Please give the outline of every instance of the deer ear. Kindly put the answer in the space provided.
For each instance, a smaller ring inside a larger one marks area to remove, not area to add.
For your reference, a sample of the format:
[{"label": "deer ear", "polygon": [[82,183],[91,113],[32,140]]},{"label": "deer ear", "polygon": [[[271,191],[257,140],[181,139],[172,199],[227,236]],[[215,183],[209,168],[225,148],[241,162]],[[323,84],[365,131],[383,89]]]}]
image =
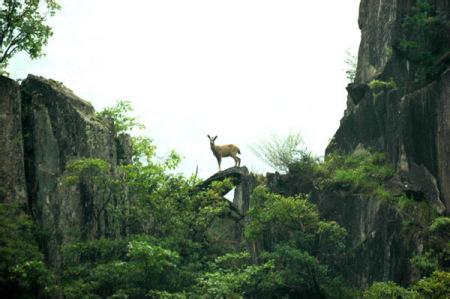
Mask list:
[{"label": "deer ear", "polygon": [[212,139],[215,141],[216,140],[218,136],[216,136]]},{"label": "deer ear", "polygon": [[206,136],[210,139],[211,138],[209,134]]}]

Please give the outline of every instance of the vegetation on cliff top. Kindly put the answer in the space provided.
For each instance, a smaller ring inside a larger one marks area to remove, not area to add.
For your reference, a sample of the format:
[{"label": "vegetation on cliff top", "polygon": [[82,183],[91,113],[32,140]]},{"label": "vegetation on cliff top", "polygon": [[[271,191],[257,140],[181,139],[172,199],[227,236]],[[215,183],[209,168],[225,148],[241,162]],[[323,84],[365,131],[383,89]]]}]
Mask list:
[{"label": "vegetation on cliff top", "polygon": [[[95,228],[96,235],[76,234],[61,249],[62,256],[61,267],[53,268],[47,266],[33,234],[36,227],[21,209],[2,204],[0,208],[2,255],[0,287],[18,298],[60,296],[67,298],[168,298],[217,297],[234,298],[246,297],[269,298],[349,298],[361,296],[360,292],[346,286],[342,274],[348,252],[345,243],[346,231],[335,222],[322,220],[317,210],[305,194],[286,196],[270,192],[266,185],[255,187],[251,197],[251,206],[244,224],[244,238],[241,243],[219,236],[227,229],[211,230],[217,220],[230,214],[230,204],[219,195],[229,182],[216,183],[208,190],[200,191],[195,188],[199,181],[194,177],[186,178],[171,171],[178,163],[179,157],[174,154],[163,160],[155,159],[155,145],[146,137],[133,137],[134,149],[132,163],[118,166],[113,175],[107,162],[97,159],[73,160],[67,164],[63,185],[88,188],[93,196],[93,219],[107,214],[108,225]],[[343,188],[351,193],[361,192],[382,198],[389,195],[383,188],[383,183],[395,173],[385,161],[383,155],[362,150],[351,156],[331,154],[324,162],[305,154],[288,166],[290,174],[302,174],[310,179],[314,188]],[[421,298],[433,294],[447,294],[448,274],[443,266],[448,262],[448,218],[440,217],[428,226],[429,238],[425,252],[410,261],[417,267],[422,279],[409,289],[390,283],[376,283],[363,294],[367,298],[398,295],[404,298]],[[115,113],[99,114],[115,119],[117,131],[133,129],[134,123],[124,116],[130,108],[127,104],[106,109]]]}]

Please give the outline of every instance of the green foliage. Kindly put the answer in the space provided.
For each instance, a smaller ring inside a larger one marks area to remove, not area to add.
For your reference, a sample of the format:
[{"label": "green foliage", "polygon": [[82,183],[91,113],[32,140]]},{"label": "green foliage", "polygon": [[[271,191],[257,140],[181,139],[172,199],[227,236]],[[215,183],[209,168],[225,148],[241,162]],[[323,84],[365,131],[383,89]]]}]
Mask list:
[{"label": "green foliage", "polygon": [[321,221],[315,206],[304,197],[287,197],[271,193],[265,187],[257,187],[252,194],[251,201],[253,205],[249,212],[249,221],[245,228],[245,237],[255,248],[256,259],[261,263],[273,263],[273,267],[267,274],[264,280],[267,285],[264,292],[256,293],[257,297],[265,298],[280,297],[286,296],[316,298],[324,295],[333,298],[345,290],[340,282],[337,270],[345,249],[344,242],[346,231],[334,222]]},{"label": "green foliage", "polygon": [[364,298],[371,299],[390,299],[405,298],[403,299],[412,298],[416,298],[417,293],[399,286],[393,282],[376,282],[368,289],[364,293]]},{"label": "green foliage", "polygon": [[450,273],[448,272],[434,271],[430,277],[424,278],[409,288],[404,288],[392,282],[377,282],[364,292],[364,298],[371,299],[378,299],[387,298],[385,299],[398,298],[408,299],[425,298],[440,299],[449,298],[450,294]]},{"label": "green foliage", "polygon": [[84,179],[88,179],[94,182],[100,182],[109,178],[109,166],[107,162],[101,159],[93,158],[88,158],[84,159],[81,159],[69,161],[66,166],[66,174],[64,177],[65,183],[70,184],[75,184]]},{"label": "green foliage", "polygon": [[60,7],[56,0],[4,0],[0,6],[0,73],[4,71],[10,60],[16,53],[24,51],[33,59],[37,58],[43,55],[43,49],[52,33],[52,29],[47,23],[48,16],[53,16]]},{"label": "green foliage", "polygon": [[431,275],[434,271],[438,269],[438,261],[434,253],[430,251],[426,251],[425,253],[419,255],[415,255],[411,260],[411,264],[419,271],[422,277]]},{"label": "green foliage", "polygon": [[391,78],[389,81],[376,80],[372,80],[369,84],[370,89],[377,91],[389,89],[393,89],[397,88],[397,85],[395,81]]},{"label": "green foliage", "polygon": [[430,277],[422,279],[413,286],[412,289],[420,294],[425,298],[431,298],[442,299],[450,297],[450,272],[435,271]]},{"label": "green foliage", "polygon": [[430,233],[431,233],[443,239],[450,239],[450,217],[437,217],[437,218],[433,220],[433,222],[430,227]]},{"label": "green foliage", "polygon": [[214,219],[229,212],[229,206],[220,195],[230,182],[216,183],[208,190],[192,193],[192,182],[176,175],[169,174],[165,171],[167,166],[140,163],[123,167],[124,174],[123,179],[133,198],[127,211],[120,216],[130,237],[123,239],[102,239],[70,244],[64,248],[64,282],[62,290],[65,296],[69,298],[83,297],[95,295],[102,297],[115,296],[113,297],[127,296],[141,298],[147,294],[169,298],[183,297],[185,292],[189,292],[204,269],[201,260],[212,260],[218,253],[209,245],[208,230]]},{"label": "green foliage", "polygon": [[44,258],[38,247],[33,234],[33,228],[31,220],[21,208],[16,205],[0,203],[0,293],[5,294],[15,298],[28,298],[32,296],[39,297],[45,297],[48,293],[49,288],[52,283],[52,274],[48,269],[44,263]]},{"label": "green foliage", "polygon": [[375,101],[382,95],[386,93],[387,91],[391,89],[395,89],[398,87],[396,82],[395,82],[392,77],[389,81],[376,80],[372,80],[369,84],[369,88],[372,90],[372,94]]},{"label": "green foliage", "polygon": [[340,190],[348,192],[350,194],[362,194],[380,199],[392,204],[405,219],[405,226],[412,225],[420,225],[421,229],[425,229],[436,215],[427,203],[414,201],[405,195],[395,196],[386,189],[385,185],[396,173],[394,167],[386,161],[385,154],[363,149],[358,149],[354,153],[346,155],[338,152],[330,153],[324,161],[309,155],[305,155],[297,162],[291,165],[287,177],[288,179],[287,184],[295,185],[287,187],[300,193],[310,194],[315,191],[321,192],[329,190]]},{"label": "green foliage", "polygon": [[300,134],[291,133],[285,138],[281,138],[273,134],[269,140],[262,140],[251,148],[253,153],[268,165],[279,171],[288,171],[290,165],[300,160],[302,156],[309,154],[307,150],[302,147],[303,142]]},{"label": "green foliage", "polygon": [[414,83],[419,85],[424,83],[438,74],[442,70],[444,66],[435,63],[435,58],[446,49],[443,48],[443,43],[446,30],[446,21],[444,15],[438,15],[436,9],[435,4],[429,0],[418,0],[412,8],[410,12],[405,16],[402,22],[402,26],[405,38],[401,39],[399,43],[399,48],[408,59],[413,63],[412,72],[414,75]]},{"label": "green foliage", "polygon": [[353,54],[348,51],[346,51],[346,57],[344,61],[348,68],[345,72],[346,73],[346,77],[349,81],[350,83],[354,82],[356,75],[357,61],[357,57]]},{"label": "green foliage", "polygon": [[389,199],[392,204],[394,204],[398,211],[403,217],[403,223],[404,228],[412,227],[410,228],[414,231],[417,231],[418,228],[422,231],[425,231],[431,223],[433,219],[437,216],[435,210],[431,208],[429,204],[425,202],[416,201],[410,198],[407,195],[403,194],[396,197],[390,197]]},{"label": "green foliage", "polygon": [[79,243],[66,246],[64,253],[64,280],[63,293],[70,298],[96,295],[104,297],[122,294],[122,295],[142,297],[151,289],[158,288],[171,290],[172,284],[176,284],[176,274],[179,274],[177,268],[180,257],[176,252],[155,244],[156,239],[145,236],[136,236],[121,240],[108,240],[104,239]]},{"label": "green foliage", "polygon": [[198,279],[198,283],[195,289],[195,293],[199,296],[205,296],[215,298],[242,298],[246,294],[253,294],[257,292],[263,293],[264,291],[269,289],[272,284],[267,278],[274,266],[272,260],[258,265],[252,264],[249,253],[244,252],[234,254],[227,254],[221,257],[217,258],[211,266],[211,271],[205,273]]},{"label": "green foliage", "polygon": [[156,146],[155,146],[150,138],[142,136],[132,137],[132,148],[133,152],[132,156],[134,164],[149,164],[153,160],[156,153]]},{"label": "green foliage", "polygon": [[440,268],[448,271],[450,263],[450,217],[437,217],[432,223],[429,228],[429,245],[435,257],[438,261]]},{"label": "green foliage", "polygon": [[251,202],[254,206],[249,213],[251,220],[246,226],[245,235],[250,240],[255,240],[264,234],[273,231],[273,238],[295,240],[295,235],[289,235],[289,228],[296,228],[299,230],[293,230],[292,234],[299,234],[299,239],[303,234],[305,229],[316,229],[309,226],[316,225],[318,221],[318,214],[314,206],[305,199],[290,197],[286,197],[276,194],[269,193],[267,189],[263,187],[257,187],[252,194]]},{"label": "green foliage", "polygon": [[319,181],[320,188],[327,188],[330,186],[347,189],[353,192],[357,192],[374,195],[381,198],[385,198],[389,195],[384,188],[384,183],[395,174],[394,168],[387,162],[384,154],[373,152],[366,150],[359,150],[354,153],[349,155],[342,155],[338,153],[330,154],[322,166],[322,177]]},{"label": "green foliage", "polygon": [[343,240],[346,234],[345,230],[334,222],[320,221],[316,207],[305,198],[300,196],[296,197],[287,197],[268,192],[266,188],[261,186],[256,188],[252,194],[251,201],[254,205],[249,212],[250,220],[245,229],[245,235],[248,240],[253,241],[258,241],[264,236],[270,235],[271,242],[265,245],[271,247],[277,244],[286,243],[300,247],[304,250],[317,253],[320,257],[329,260],[335,259],[344,248]]},{"label": "green foliage", "polygon": [[322,165],[320,159],[316,157],[309,153],[304,153],[298,160],[293,163],[289,165],[289,170],[288,174],[295,179],[295,181],[299,188],[298,188],[301,193],[307,193],[317,187],[317,178],[321,175],[322,171]]},{"label": "green foliage", "polygon": [[113,119],[114,123],[115,130],[117,134],[123,133],[127,133],[134,129],[143,129],[144,127],[142,124],[138,123],[136,118],[128,115],[133,111],[131,104],[131,102],[127,101],[118,101],[115,106],[105,108],[105,109],[97,113],[98,117],[106,119]]},{"label": "green foliage", "polygon": [[[77,186],[82,194],[88,194],[92,198],[90,202],[85,204],[83,208],[85,221],[90,223],[91,221],[97,223],[96,234],[99,236],[105,233],[108,234],[119,230],[119,223],[123,215],[123,210],[117,208],[117,201],[124,196],[123,186],[120,180],[112,175],[110,169],[110,165],[104,160],[93,158],[84,158],[86,159],[72,160],[67,163],[65,172],[63,178],[63,183],[67,186]],[[109,227],[103,228],[101,224],[101,216],[105,217],[106,212],[109,216]],[[81,235],[82,238],[87,238],[87,234],[86,230],[82,230]]]}]

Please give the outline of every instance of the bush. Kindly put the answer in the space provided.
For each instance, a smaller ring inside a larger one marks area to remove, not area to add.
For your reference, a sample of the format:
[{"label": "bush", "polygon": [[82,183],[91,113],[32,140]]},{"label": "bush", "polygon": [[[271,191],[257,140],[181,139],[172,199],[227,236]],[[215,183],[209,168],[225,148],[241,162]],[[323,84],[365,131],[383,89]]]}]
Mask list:
[{"label": "bush", "polygon": [[434,298],[438,299],[450,298],[450,272],[435,271],[430,277],[422,279],[413,286],[412,289],[420,294],[426,298]]},{"label": "bush", "polygon": [[372,284],[370,288],[365,291],[363,297],[367,299],[394,299],[401,298],[405,299],[410,298],[416,298],[417,294],[416,292],[406,289],[398,285],[393,282],[377,282]]},{"label": "bush", "polygon": [[253,153],[268,165],[279,171],[288,171],[290,166],[301,160],[303,156],[310,153],[302,146],[303,142],[300,134],[296,134],[290,133],[287,137],[283,138],[273,135],[269,140],[262,140],[257,144],[251,148]]},{"label": "bush", "polygon": [[0,294],[7,294],[13,298],[44,297],[48,295],[53,279],[52,274],[45,264],[43,255],[40,251],[33,234],[34,225],[30,217],[16,204],[12,204],[0,203]]},{"label": "bush", "polygon": [[358,192],[373,195],[384,199],[390,195],[384,188],[384,183],[395,174],[395,169],[386,161],[385,154],[381,153],[373,152],[366,150],[359,150],[354,153],[349,155],[344,155],[337,153],[330,154],[321,167],[323,175],[319,185],[323,188],[331,187],[330,186],[347,189],[353,192]]}]

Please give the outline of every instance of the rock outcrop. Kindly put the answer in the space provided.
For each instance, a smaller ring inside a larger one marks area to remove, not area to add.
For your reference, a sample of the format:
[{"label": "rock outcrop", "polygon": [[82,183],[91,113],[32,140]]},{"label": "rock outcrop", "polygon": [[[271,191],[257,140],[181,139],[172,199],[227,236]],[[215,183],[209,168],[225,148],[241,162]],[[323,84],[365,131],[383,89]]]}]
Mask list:
[{"label": "rock outcrop", "polygon": [[85,158],[97,158],[106,161],[110,166],[110,171],[114,176],[116,165],[130,160],[130,139],[125,135],[117,137],[112,122],[97,117],[91,104],[79,98],[59,82],[31,75],[19,85],[14,81],[4,77],[0,77],[0,93],[2,118],[0,141],[3,145],[1,149],[0,177],[2,181],[2,202],[6,201],[27,202],[29,210],[42,232],[40,244],[52,266],[58,266],[60,262],[60,251],[61,245],[72,240],[85,240],[106,235],[112,237],[121,232],[111,230],[112,225],[108,225],[109,218],[105,210],[94,218],[93,202],[97,200],[91,190],[80,185],[72,186],[64,183],[64,179],[67,163],[73,160]]},{"label": "rock outcrop", "polygon": [[[199,185],[197,190],[203,190],[209,187],[214,182],[221,182],[227,179],[231,182],[232,186],[223,189],[222,197],[234,189],[234,194],[233,201],[229,202],[230,212],[227,214],[215,219],[208,231],[209,236],[213,240],[215,244],[219,244],[224,248],[228,248],[232,250],[238,249],[245,245],[243,243],[243,230],[245,217],[250,205],[250,195],[256,183],[253,175],[249,174],[248,169],[245,167],[232,167],[214,174]],[[223,198],[223,200],[228,202],[227,198]]]},{"label": "rock outcrop", "polygon": [[200,189],[206,189],[213,182],[219,181],[223,181],[228,178],[234,186],[224,190],[222,196],[224,196],[233,189],[235,190],[233,199],[231,207],[242,216],[248,211],[250,203],[250,195],[253,188],[255,184],[253,176],[250,175],[247,168],[245,167],[232,167],[225,170],[217,173],[213,175],[201,183],[198,187]]}]

